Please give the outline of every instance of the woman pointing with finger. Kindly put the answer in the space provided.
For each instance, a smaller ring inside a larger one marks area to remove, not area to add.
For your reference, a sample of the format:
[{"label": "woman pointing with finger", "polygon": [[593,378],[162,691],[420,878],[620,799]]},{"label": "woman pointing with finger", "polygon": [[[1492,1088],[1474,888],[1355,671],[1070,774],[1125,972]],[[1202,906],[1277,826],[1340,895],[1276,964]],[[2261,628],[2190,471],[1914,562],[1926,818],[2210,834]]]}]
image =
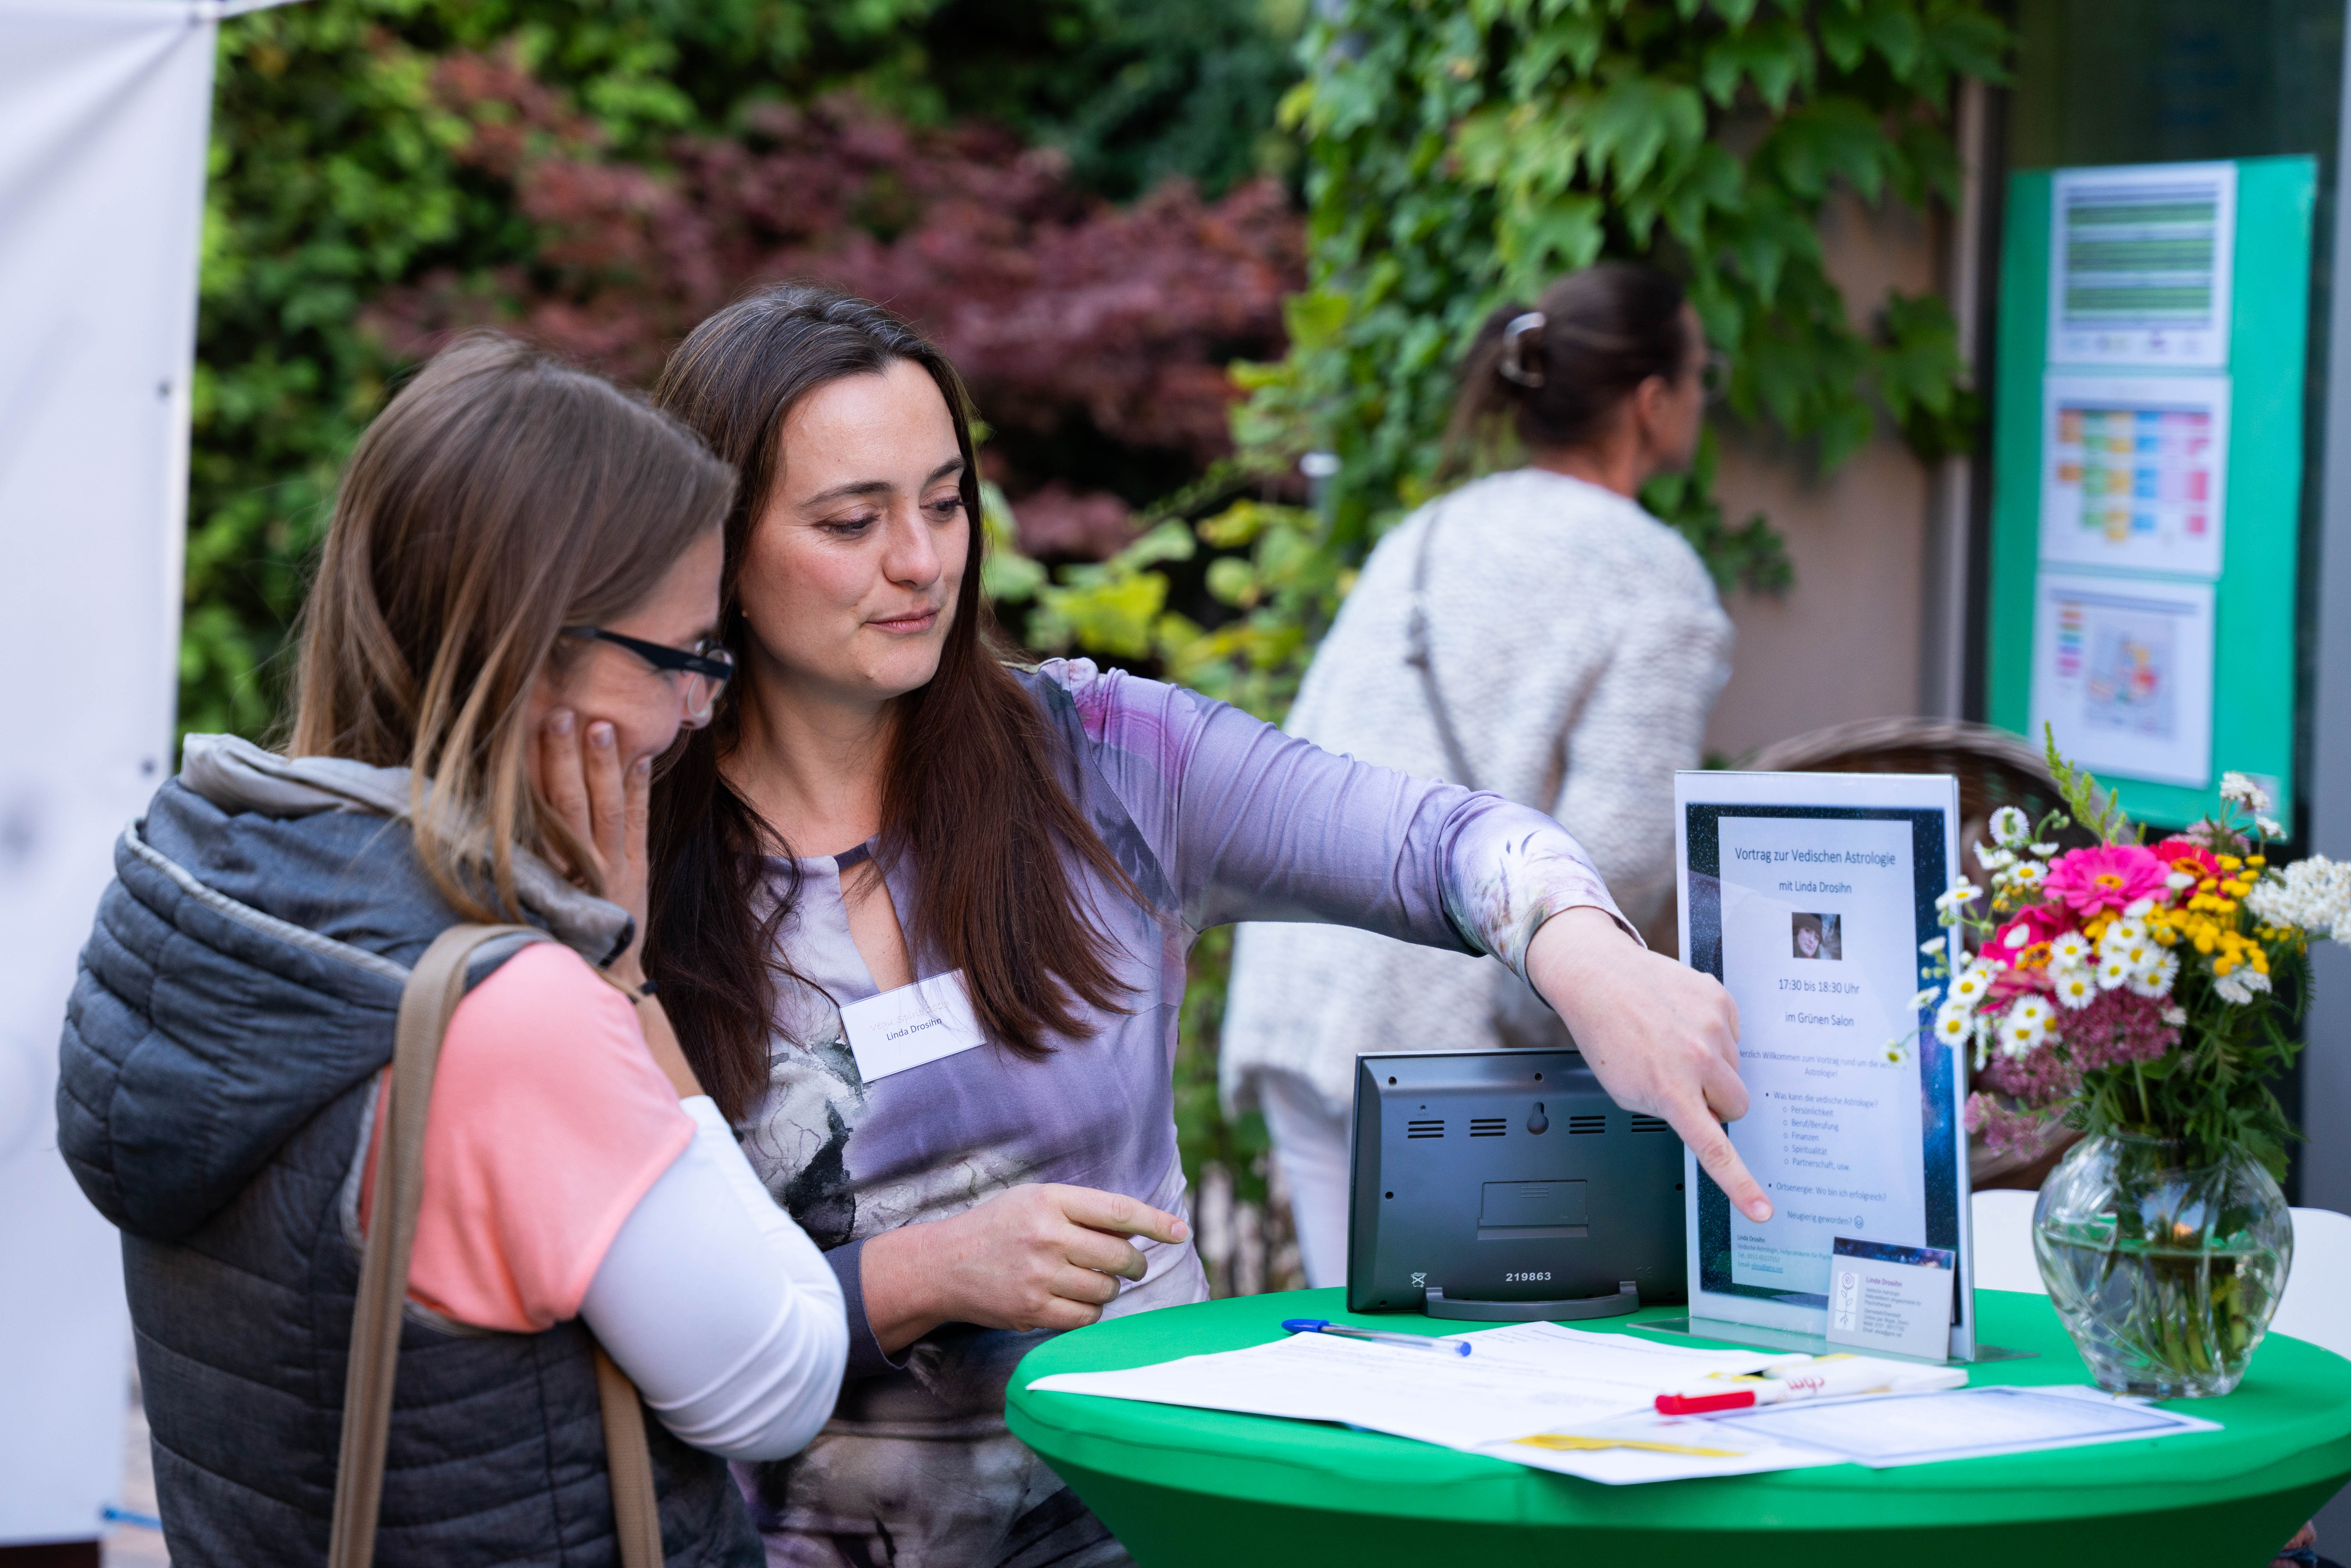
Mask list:
[{"label": "woman pointing with finger", "polygon": [[740,674],[655,794],[651,967],[696,1071],[742,1131],[755,1166],[834,1266],[852,1334],[848,1381],[832,1420],[803,1455],[759,1472],[755,1506],[774,1562],[1085,1565],[1125,1559],[1114,1539],[1002,1425],[1005,1381],[1040,1334],[1207,1295],[1183,1209],[1170,1078],[1189,945],[1203,928],[1238,919],[1328,921],[1503,959],[1566,1015],[1603,1082],[1622,1103],[1673,1121],[1749,1213],[1769,1212],[1715,1120],[1746,1108],[1735,1073],[1735,1015],[1719,985],[1640,948],[1580,848],[1549,818],[1500,799],[1346,761],[1194,693],[1069,661],[1020,671],[999,661],[978,595],[977,478],[962,384],[938,352],[877,306],[814,287],[783,287],[747,298],[698,327],[667,366],[656,397],[741,472],[727,541],[720,634]]}]

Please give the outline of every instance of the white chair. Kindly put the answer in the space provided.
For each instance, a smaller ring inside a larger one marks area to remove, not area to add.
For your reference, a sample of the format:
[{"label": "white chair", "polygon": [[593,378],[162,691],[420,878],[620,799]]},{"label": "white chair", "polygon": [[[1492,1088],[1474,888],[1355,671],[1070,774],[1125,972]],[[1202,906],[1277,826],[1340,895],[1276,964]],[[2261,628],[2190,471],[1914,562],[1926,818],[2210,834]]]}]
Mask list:
[{"label": "white chair", "polygon": [[1974,1192],[1971,1201],[1972,1242],[1978,1288],[2046,1294],[2032,1249],[2032,1219],[2038,1193],[2025,1190],[1992,1189]]},{"label": "white chair", "polygon": [[2285,1291],[2271,1324],[2271,1332],[2288,1334],[2322,1346],[2340,1355],[2351,1358],[2351,1216],[2318,1208],[2296,1207],[2292,1210],[2295,1242],[2293,1263]]},{"label": "white chair", "polygon": [[[2294,1259],[2286,1288],[2270,1328],[2351,1358],[2351,1217],[2325,1209],[2297,1207],[2291,1210],[2295,1239]],[[2030,1191],[1988,1190],[1972,1194],[1971,1211],[1977,1283],[1981,1288],[2045,1293],[2032,1249],[2032,1217],[2038,1194]]]}]

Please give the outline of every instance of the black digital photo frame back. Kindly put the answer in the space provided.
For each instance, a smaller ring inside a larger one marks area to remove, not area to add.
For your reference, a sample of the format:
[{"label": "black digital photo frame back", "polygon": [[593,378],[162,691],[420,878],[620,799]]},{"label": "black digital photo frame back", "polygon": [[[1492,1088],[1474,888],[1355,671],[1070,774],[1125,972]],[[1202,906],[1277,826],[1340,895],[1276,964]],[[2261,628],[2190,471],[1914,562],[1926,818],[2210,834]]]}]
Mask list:
[{"label": "black digital photo frame back", "polygon": [[1416,1311],[1438,1317],[1502,1322],[1617,1316],[1642,1304],[1687,1300],[1682,1145],[1667,1123],[1617,1107],[1575,1051],[1511,1051],[1373,1054],[1358,1059],[1352,1161],[1348,1297],[1350,1312]]}]

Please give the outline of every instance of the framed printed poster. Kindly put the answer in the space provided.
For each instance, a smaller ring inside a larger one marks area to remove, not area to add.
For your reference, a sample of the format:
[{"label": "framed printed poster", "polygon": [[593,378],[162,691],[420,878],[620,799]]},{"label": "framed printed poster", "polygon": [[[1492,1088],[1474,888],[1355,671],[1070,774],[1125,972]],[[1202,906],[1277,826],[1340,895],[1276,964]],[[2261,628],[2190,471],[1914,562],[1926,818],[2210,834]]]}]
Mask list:
[{"label": "framed printed poster", "polygon": [[1956,934],[1939,925],[1936,903],[1957,872],[1958,786],[1950,776],[1683,771],[1674,783],[1681,948],[1686,962],[1722,981],[1739,1009],[1740,1076],[1750,1093],[1749,1113],[1728,1128],[1733,1145],[1773,1204],[1773,1218],[1761,1225],[1732,1210],[1724,1194],[1685,1152],[1687,1266],[1692,1318],[1816,1336],[1825,1333],[1830,1260],[1837,1238],[1950,1250],[1959,1263],[1949,1343],[1955,1358],[1974,1355],[1967,1139],[1961,1122],[1967,1063],[1932,1035],[1932,970],[1957,955]]}]

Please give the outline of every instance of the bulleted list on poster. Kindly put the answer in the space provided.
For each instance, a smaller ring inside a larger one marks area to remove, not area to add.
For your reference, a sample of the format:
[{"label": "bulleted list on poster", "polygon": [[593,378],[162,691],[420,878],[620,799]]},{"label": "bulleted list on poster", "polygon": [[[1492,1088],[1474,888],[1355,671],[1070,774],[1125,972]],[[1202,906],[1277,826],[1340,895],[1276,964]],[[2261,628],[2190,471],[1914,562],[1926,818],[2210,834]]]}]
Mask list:
[{"label": "bulleted list on poster", "polygon": [[1733,1282],[1809,1295],[1825,1295],[1832,1243],[1839,1235],[1923,1241],[1925,1227],[1920,1089],[1916,1054],[1887,1050],[1916,1029],[1917,946],[1912,937],[1913,865],[1910,827],[1902,821],[1725,816],[1719,825],[1723,980],[1740,1010],[1742,1078],[1750,1089],[1750,1113],[1729,1129],[1735,1147],[1773,1199],[1775,1217],[1761,1226],[1734,1212],[1730,1220]]}]

